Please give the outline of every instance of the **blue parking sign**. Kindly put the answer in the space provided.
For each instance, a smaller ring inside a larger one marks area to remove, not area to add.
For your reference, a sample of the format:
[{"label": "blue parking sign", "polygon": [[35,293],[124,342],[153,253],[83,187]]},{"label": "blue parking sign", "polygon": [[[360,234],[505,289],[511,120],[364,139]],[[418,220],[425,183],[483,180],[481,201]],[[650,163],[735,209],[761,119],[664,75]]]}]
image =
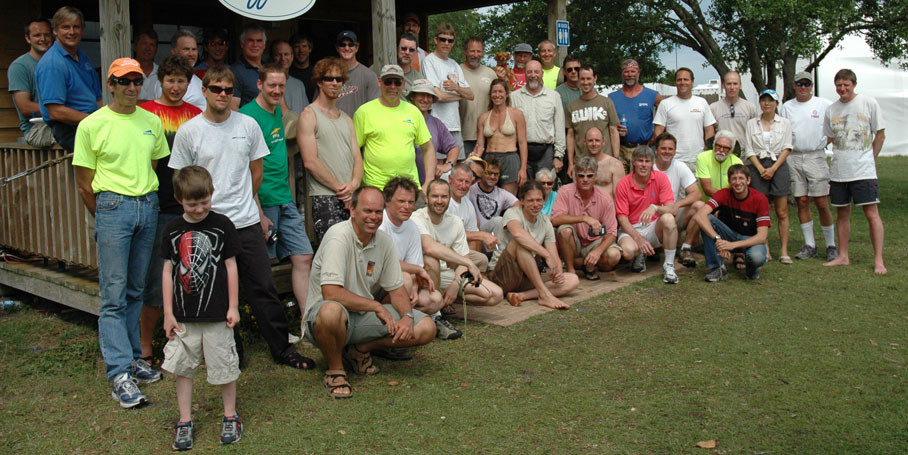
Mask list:
[{"label": "blue parking sign", "polygon": [[569,21],[559,20],[556,22],[556,26],[557,46],[570,46],[570,32]]}]

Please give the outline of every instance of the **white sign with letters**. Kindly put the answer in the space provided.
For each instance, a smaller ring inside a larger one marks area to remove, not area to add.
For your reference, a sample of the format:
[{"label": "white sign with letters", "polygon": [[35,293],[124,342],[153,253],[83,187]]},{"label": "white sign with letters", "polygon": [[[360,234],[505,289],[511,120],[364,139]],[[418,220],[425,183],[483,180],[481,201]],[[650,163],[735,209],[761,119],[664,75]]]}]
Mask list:
[{"label": "white sign with letters", "polygon": [[314,6],[316,0],[219,0],[223,5],[234,12],[243,16],[264,21],[278,21],[290,19],[300,16],[306,12]]}]

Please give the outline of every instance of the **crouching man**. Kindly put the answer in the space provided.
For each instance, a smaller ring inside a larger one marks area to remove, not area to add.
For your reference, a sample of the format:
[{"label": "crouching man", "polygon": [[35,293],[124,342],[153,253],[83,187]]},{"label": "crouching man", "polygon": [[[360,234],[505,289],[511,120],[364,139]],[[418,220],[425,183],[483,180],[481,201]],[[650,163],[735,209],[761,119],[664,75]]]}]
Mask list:
[{"label": "crouching man", "polygon": [[[764,195],[750,187],[751,178],[746,167],[740,164],[735,164],[728,169],[729,188],[719,190],[713,196],[698,212],[695,217],[701,231],[707,265],[710,269],[705,279],[710,282],[727,280],[727,271],[724,260],[731,258],[733,252],[744,251],[746,265],[745,272],[748,279],[757,279],[759,275],[759,268],[765,264],[767,251],[765,245],[769,228],[771,224],[768,199]],[[718,217],[710,214],[719,209]]]},{"label": "crouching man", "polygon": [[334,225],[328,230],[314,259],[310,276],[309,301],[304,319],[307,326],[306,338],[319,349],[328,363],[324,381],[329,395],[335,398],[349,398],[353,394],[343,366],[346,361],[356,374],[376,375],[380,370],[373,362],[370,352],[375,349],[402,348],[427,344],[435,338],[435,324],[424,313],[411,309],[409,297],[404,285],[397,253],[390,236],[383,232],[377,232],[383,218],[384,202],[382,192],[373,187],[362,187],[355,192],[352,199],[351,219]]}]

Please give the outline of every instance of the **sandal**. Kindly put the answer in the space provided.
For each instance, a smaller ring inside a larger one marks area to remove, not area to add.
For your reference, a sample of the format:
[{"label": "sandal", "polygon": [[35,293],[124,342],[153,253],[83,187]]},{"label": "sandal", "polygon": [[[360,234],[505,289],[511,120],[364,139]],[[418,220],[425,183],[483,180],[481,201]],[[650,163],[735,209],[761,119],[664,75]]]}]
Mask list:
[{"label": "sandal", "polygon": [[786,255],[782,256],[780,256],[779,261],[782,264],[787,265],[791,265],[793,262],[790,256]]},{"label": "sandal", "polygon": [[452,319],[456,318],[456,311],[452,305],[445,305],[441,310],[441,316],[445,319]]},{"label": "sandal", "polygon": [[377,366],[373,364],[373,360],[369,352],[361,352],[355,345],[351,344],[345,347],[343,351],[343,359],[350,364],[352,371],[357,374],[370,376],[376,374],[381,370]]},{"label": "sandal", "polygon": [[582,270],[583,276],[586,280],[592,281],[596,281],[600,280],[600,276],[596,272],[594,268],[594,270],[590,270],[584,265],[581,270]]},{"label": "sandal", "polygon": [[315,369],[316,363],[313,359],[303,356],[294,350],[292,350],[287,354],[286,354],[279,359],[278,363],[289,366],[296,369],[305,370]]},{"label": "sandal", "polygon": [[733,259],[734,265],[737,270],[746,270],[746,259],[744,253],[734,253]]},{"label": "sandal", "polygon": [[[327,370],[324,377],[323,382],[329,396],[336,399],[342,399],[351,398],[353,395],[352,387],[347,380],[346,374],[344,370]],[[339,393],[337,389],[343,389],[345,388],[349,391],[347,394]]]}]

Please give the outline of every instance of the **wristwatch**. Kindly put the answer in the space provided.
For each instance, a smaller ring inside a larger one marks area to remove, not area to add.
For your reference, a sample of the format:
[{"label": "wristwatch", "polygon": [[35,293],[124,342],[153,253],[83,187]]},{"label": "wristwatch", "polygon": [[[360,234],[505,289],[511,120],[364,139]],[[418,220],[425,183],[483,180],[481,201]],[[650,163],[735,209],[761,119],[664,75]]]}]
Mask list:
[{"label": "wristwatch", "polygon": [[448,160],[447,160],[443,163],[449,165],[453,167],[454,163],[452,161]]},{"label": "wristwatch", "polygon": [[721,236],[718,234],[717,234],[714,239],[716,240],[714,241],[717,241],[721,240]]},{"label": "wristwatch", "polygon": [[404,314],[403,317],[407,317],[408,316],[413,320],[415,321],[415,318],[413,313],[412,312],[408,312]]}]

